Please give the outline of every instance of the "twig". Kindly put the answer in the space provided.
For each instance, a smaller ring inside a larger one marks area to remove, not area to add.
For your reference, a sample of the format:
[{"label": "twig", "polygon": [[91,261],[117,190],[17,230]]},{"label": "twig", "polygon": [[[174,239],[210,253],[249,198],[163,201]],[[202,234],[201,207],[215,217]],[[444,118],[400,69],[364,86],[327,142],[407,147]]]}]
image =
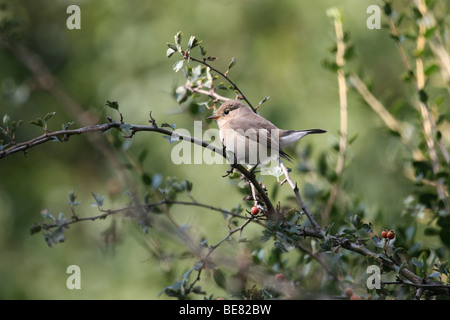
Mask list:
[{"label": "twig", "polygon": [[296,184],[294,184],[292,180],[286,167],[280,157],[279,162],[285,176],[285,178],[293,191],[300,205],[300,206],[306,215],[312,226],[315,231],[319,233],[321,232],[321,228],[320,226],[309,211],[302,198],[298,188]]},{"label": "twig", "polygon": [[221,244],[229,239],[235,233],[239,231],[242,232],[243,229],[253,220],[254,216],[250,216],[243,224],[233,229],[229,230],[228,234],[216,244],[209,247],[209,249],[207,253],[203,259],[202,264],[199,270],[198,271],[196,279],[194,280],[186,291],[188,293],[191,291],[194,286],[201,278],[202,270],[205,269],[207,263],[210,256]]},{"label": "twig", "polygon": [[193,57],[189,55],[190,54],[186,52],[182,52],[184,59],[194,61],[204,65],[208,67],[213,71],[217,73],[229,82],[238,93],[239,93],[243,100],[245,100],[250,108],[256,113],[256,109],[246,97],[236,84],[225,74],[219,70],[211,66],[211,65],[206,62],[206,59],[201,60]]},{"label": "twig", "polygon": [[134,205],[121,208],[117,209],[105,209],[99,208],[100,214],[95,216],[85,217],[81,217],[77,216],[76,219],[69,220],[64,223],[60,224],[53,224],[49,225],[45,224],[45,228],[47,229],[64,226],[65,227],[76,223],[88,221],[94,221],[104,219],[109,216],[119,214],[126,212],[130,212],[138,210],[147,210],[157,206],[166,205],[172,205],[195,206],[200,207],[232,216],[233,217],[243,219],[247,219],[247,217],[238,214],[234,212],[217,207],[206,204],[201,203],[194,201],[189,202],[187,201],[179,201],[164,199],[157,202],[140,205]]},{"label": "twig", "polygon": [[216,93],[213,89],[209,90],[206,90],[194,87],[187,85],[185,85],[184,88],[192,92],[193,93],[197,93],[208,96],[216,101],[218,100],[225,101],[230,100],[229,98],[222,96]]}]

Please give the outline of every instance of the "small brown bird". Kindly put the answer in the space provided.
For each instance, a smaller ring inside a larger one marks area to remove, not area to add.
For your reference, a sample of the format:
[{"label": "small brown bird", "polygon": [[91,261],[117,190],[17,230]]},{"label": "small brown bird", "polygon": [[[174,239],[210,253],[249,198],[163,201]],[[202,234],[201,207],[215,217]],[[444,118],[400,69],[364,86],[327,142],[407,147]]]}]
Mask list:
[{"label": "small brown bird", "polygon": [[250,165],[265,164],[272,160],[281,156],[291,162],[291,158],[283,149],[296,141],[309,134],[324,133],[328,131],[320,129],[298,130],[283,130],[278,128],[268,120],[257,114],[241,102],[236,100],[228,100],[219,107],[213,116],[207,118],[216,120],[220,129],[220,138],[223,145],[227,151],[232,151],[237,163]]}]

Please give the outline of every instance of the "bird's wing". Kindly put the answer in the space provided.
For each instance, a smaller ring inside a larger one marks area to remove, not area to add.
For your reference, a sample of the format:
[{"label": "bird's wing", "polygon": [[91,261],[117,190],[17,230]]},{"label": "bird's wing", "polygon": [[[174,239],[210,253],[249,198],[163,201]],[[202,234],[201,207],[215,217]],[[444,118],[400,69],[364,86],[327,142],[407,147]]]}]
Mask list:
[{"label": "bird's wing", "polygon": [[244,117],[239,117],[228,120],[228,128],[235,131],[235,133],[245,137],[245,138],[259,143],[260,145],[272,150],[272,152],[278,152],[280,156],[292,162],[291,157],[280,148],[280,136],[279,138],[280,130],[276,126],[266,119],[260,116],[255,114],[258,117],[253,117],[251,123],[249,123],[248,119]]}]

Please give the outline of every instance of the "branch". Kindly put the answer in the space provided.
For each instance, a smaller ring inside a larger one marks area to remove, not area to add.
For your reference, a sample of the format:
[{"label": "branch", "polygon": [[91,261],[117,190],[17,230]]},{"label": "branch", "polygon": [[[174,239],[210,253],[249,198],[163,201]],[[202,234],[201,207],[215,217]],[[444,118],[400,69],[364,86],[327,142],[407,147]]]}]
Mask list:
[{"label": "branch", "polygon": [[[108,123],[89,126],[77,129],[69,130],[65,130],[50,132],[25,142],[19,143],[4,150],[0,151],[0,159],[4,158],[18,152],[27,152],[28,149],[49,141],[54,141],[59,138],[59,141],[67,141],[70,136],[86,133],[99,132],[104,132],[112,128],[121,129],[119,128],[124,128],[125,124],[117,122],[112,122]],[[157,126],[153,118],[150,122],[153,124],[151,126],[137,125],[126,125],[130,133],[127,138],[133,137],[135,133],[143,131],[157,132],[163,134],[196,144],[217,153],[226,159],[226,156],[223,151],[223,148],[217,147],[202,140],[188,135],[186,135],[163,128]],[[249,172],[245,167],[239,164],[232,164],[232,166],[240,172],[251,182],[262,198],[267,208],[267,214],[269,218],[277,220],[282,218],[280,214],[278,214],[265,191],[257,180],[254,174]]]}]

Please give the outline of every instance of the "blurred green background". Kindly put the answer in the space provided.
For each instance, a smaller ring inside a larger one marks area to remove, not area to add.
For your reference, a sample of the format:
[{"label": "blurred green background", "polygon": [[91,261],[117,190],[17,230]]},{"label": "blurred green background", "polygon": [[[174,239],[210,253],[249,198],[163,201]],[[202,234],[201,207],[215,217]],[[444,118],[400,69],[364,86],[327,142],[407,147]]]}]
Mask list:
[{"label": "blurred green background", "polygon": [[[224,71],[232,57],[237,57],[237,64],[229,74],[254,104],[268,95],[271,99],[261,107],[261,114],[283,129],[323,128],[329,134],[305,138],[296,148],[312,145],[314,157],[338,141],[339,105],[336,76],[322,67],[322,61],[334,57],[330,50],[334,43],[334,28],[325,10],[334,6],[340,7],[344,18],[344,28],[349,31],[357,53],[353,65],[363,67],[365,75],[372,79],[372,89],[375,94],[393,100],[405,90],[398,77],[403,70],[394,44],[385,30],[370,30],[366,28],[367,8],[373,0],[320,1],[272,0],[220,1],[201,0],[141,1],[61,1],[37,0],[32,1],[7,1],[2,14],[13,14],[21,24],[20,41],[41,57],[53,74],[87,113],[103,122],[107,116],[118,117],[112,110],[105,110],[105,100],[118,101],[126,122],[146,125],[150,109],[158,123],[167,122],[189,130],[193,130],[193,119],[177,104],[172,95],[173,88],[184,83],[182,72],[173,73],[172,66],[176,59],[166,59],[166,42],[173,42],[173,36],[181,29],[185,42],[192,34],[203,41],[209,55],[218,57],[215,66]],[[96,215],[91,192],[106,195],[105,208],[117,208],[127,203],[127,197],[115,189],[117,181],[116,171],[99,154],[85,136],[74,136],[65,144],[49,143],[30,150],[27,157],[16,154],[0,161],[0,299],[158,299],[158,292],[174,280],[166,272],[169,267],[151,258],[150,247],[160,241],[176,249],[182,244],[166,238],[163,231],[153,231],[147,236],[130,220],[117,218],[73,225],[66,233],[66,242],[49,248],[40,234],[29,236],[29,226],[41,220],[40,209],[46,208],[56,215],[60,212],[71,215],[66,195],[73,190],[82,204],[76,212],[82,216]],[[359,134],[349,153],[350,163],[346,171],[345,188],[350,194],[359,194],[374,218],[394,226],[400,215],[409,184],[400,174],[402,151],[394,139],[381,128],[381,122],[356,94],[349,92],[349,135]],[[203,202],[230,208],[243,198],[228,180],[220,178],[229,167],[225,165],[173,165],[168,159],[172,147],[160,134],[140,133],[132,141],[129,152],[137,154],[144,148],[150,150],[142,168],[150,174],[160,173],[163,177],[174,176],[194,182],[193,196]],[[0,50],[0,81],[2,92],[0,115],[8,114],[13,120],[24,119],[16,140],[23,141],[43,133],[40,129],[26,123],[53,111],[57,111],[49,125],[52,130],[73,119],[54,97],[30,84],[31,73],[6,52]],[[226,224],[219,214],[191,207],[173,207],[172,214],[180,225],[187,224],[213,241],[226,236]],[[66,268],[72,264],[80,266],[82,274],[81,290],[68,290]],[[81,8],[81,30],[68,30],[66,7],[75,3]],[[113,219],[120,231],[118,242],[114,247],[106,242],[104,230],[109,228]],[[306,181],[296,170],[293,177],[301,185]],[[190,262],[179,270],[178,278],[191,266]],[[265,179],[269,188],[276,181],[272,176]],[[289,191],[285,185],[279,196]]]}]

